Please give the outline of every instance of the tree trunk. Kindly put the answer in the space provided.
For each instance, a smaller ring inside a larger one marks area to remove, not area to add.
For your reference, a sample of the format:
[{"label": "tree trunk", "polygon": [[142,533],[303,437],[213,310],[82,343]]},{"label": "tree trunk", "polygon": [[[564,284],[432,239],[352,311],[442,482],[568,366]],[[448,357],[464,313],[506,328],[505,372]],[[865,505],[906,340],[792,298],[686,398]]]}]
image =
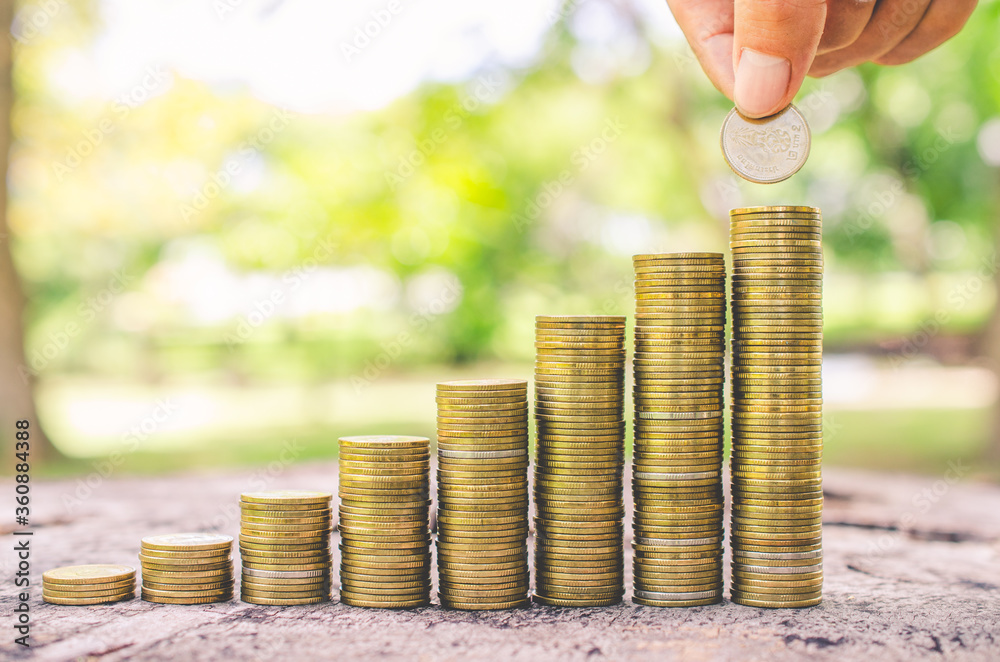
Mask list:
[{"label": "tree trunk", "polygon": [[[13,97],[11,69],[12,61],[12,39],[0,39],[0,438],[4,456],[0,463],[3,469],[12,468],[14,463],[13,443],[15,438],[15,422],[21,420],[29,420],[30,460],[36,464],[62,455],[50,442],[39,424],[33,398],[34,380],[27,367],[24,350],[23,322],[24,300],[19,279],[12,260],[7,214],[7,176],[11,138],[10,119]],[[14,10],[14,0],[0,0],[0,22],[9,38]]]},{"label": "tree trunk", "polygon": [[[983,333],[978,339],[977,348],[980,356],[985,359],[988,366],[1000,382],[1000,303],[996,303]],[[987,459],[1000,461],[1000,402],[994,404],[989,444],[987,450]],[[994,245],[995,257],[1000,255],[1000,220],[994,226]],[[1000,268],[993,273],[995,291],[1000,293]]]}]

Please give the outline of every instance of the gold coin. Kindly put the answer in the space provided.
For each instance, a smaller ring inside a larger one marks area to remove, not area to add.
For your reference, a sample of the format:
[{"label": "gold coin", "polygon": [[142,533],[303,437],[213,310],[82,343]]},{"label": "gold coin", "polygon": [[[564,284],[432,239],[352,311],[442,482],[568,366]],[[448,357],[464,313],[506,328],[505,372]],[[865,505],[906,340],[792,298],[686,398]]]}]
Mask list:
[{"label": "gold coin", "polygon": [[527,405],[527,399],[526,394],[507,397],[488,397],[484,395],[483,397],[448,397],[441,395],[437,396],[435,400],[439,407],[458,408],[492,408],[490,407],[515,408]]},{"label": "gold coin", "polygon": [[127,595],[134,595],[135,591],[135,584],[111,589],[93,589],[85,591],[78,591],[60,590],[56,588],[48,586],[43,586],[43,597],[50,597],[64,599],[117,598]]},{"label": "gold coin", "polygon": [[442,600],[447,601],[466,601],[479,599],[499,602],[504,603],[511,601],[527,600],[529,590],[528,586],[512,590],[499,591],[487,590],[460,590],[443,585],[439,591]]},{"label": "gold coin", "polygon": [[50,584],[101,584],[121,582],[130,579],[134,580],[135,574],[135,568],[125,565],[103,564],[68,566],[48,570],[43,573],[43,582]]},{"label": "gold coin", "polygon": [[241,552],[286,553],[311,553],[329,549],[330,542],[328,537],[304,544],[285,544],[278,542],[257,542],[250,540],[244,540],[241,535],[240,548]]},{"label": "gold coin", "polygon": [[172,534],[149,536],[141,540],[142,547],[151,550],[156,550],[172,552],[186,552],[216,550],[227,550],[231,548],[233,537],[226,535],[207,533],[181,533],[179,534]]},{"label": "gold coin", "polygon": [[713,565],[695,565],[690,568],[666,565],[662,566],[634,564],[634,576],[638,579],[651,582],[675,582],[679,584],[686,583],[690,584],[699,582],[706,583],[722,582],[723,570],[722,563]]},{"label": "gold coin", "polygon": [[348,592],[356,594],[370,592],[374,595],[381,596],[390,595],[397,599],[409,597],[421,597],[430,593],[431,586],[430,580],[409,582],[402,582],[390,584],[378,580],[371,582],[360,582],[342,579],[341,592]]},{"label": "gold coin", "polygon": [[526,389],[527,385],[527,380],[511,379],[484,379],[480,380],[459,380],[437,383],[437,389],[438,393],[447,392],[484,391],[505,391]]},{"label": "gold coin", "polygon": [[481,584],[487,586],[506,583],[512,578],[522,578],[527,582],[529,575],[529,569],[527,563],[518,566],[505,569],[495,569],[491,566],[487,569],[471,571],[463,571],[439,568],[439,579],[453,583],[469,582]]},{"label": "gold coin", "polygon": [[377,549],[353,547],[342,542],[337,547],[341,552],[341,561],[358,560],[374,563],[388,563],[425,562],[430,560],[430,550],[429,545],[403,548],[399,549],[392,548],[384,549]]},{"label": "gold coin", "polygon": [[292,572],[307,570],[326,569],[331,567],[331,563],[327,562],[321,563],[314,563],[297,565],[289,564],[269,564],[244,561],[243,567],[259,570],[279,571],[283,569]]},{"label": "gold coin", "polygon": [[372,562],[364,560],[357,560],[352,557],[349,561],[344,561],[342,566],[347,565],[354,568],[374,571],[379,572],[386,570],[393,570],[422,571],[429,570],[430,566],[430,561],[429,559],[404,563],[399,562],[389,563]]},{"label": "gold coin", "polygon": [[252,587],[241,587],[241,596],[245,602],[248,598],[261,599],[297,600],[319,598],[328,598],[330,594],[330,590],[326,588],[315,590],[289,591],[282,591],[262,590]]},{"label": "gold coin", "polygon": [[139,557],[142,563],[143,570],[178,571],[182,569],[190,571],[195,570],[204,571],[225,569],[232,566],[232,560],[228,559],[222,562],[207,564],[199,564],[195,565],[187,564],[166,564],[147,561],[140,553]]},{"label": "gold coin", "polygon": [[519,443],[527,437],[527,431],[523,429],[523,425],[520,430],[516,426],[511,429],[492,430],[488,429],[438,429],[437,436],[438,443],[470,443],[460,440],[470,438],[481,440],[485,443],[491,442],[501,444]]},{"label": "gold coin", "polygon": [[622,600],[622,596],[604,596],[572,598],[568,599],[553,597],[548,597],[537,592],[531,597],[535,603],[543,606],[558,607],[600,607],[613,606],[619,604]]},{"label": "gold coin", "polygon": [[707,252],[673,252],[669,253],[637,254],[633,256],[632,260],[634,265],[645,263],[664,263],[673,264],[678,262],[688,264],[703,264],[722,265],[724,258],[723,253]]},{"label": "gold coin", "polygon": [[330,527],[305,529],[277,530],[259,525],[252,526],[244,523],[241,527],[240,539],[252,542],[291,543],[303,542],[315,539],[323,539],[329,535]]},{"label": "gold coin", "polygon": [[822,599],[821,596],[816,596],[802,599],[786,600],[778,600],[756,596],[752,594],[743,594],[731,591],[731,598],[735,603],[747,606],[766,608],[799,608],[815,606],[821,603]]},{"label": "gold coin", "polygon": [[778,581],[799,582],[822,581],[823,575],[822,571],[815,571],[799,573],[779,573],[748,571],[739,567],[733,567],[732,571],[733,583],[749,580],[762,581]]},{"label": "gold coin", "polygon": [[345,576],[360,581],[374,581],[374,578],[384,579],[388,583],[406,582],[429,577],[430,563],[411,568],[388,568],[372,569],[359,566],[344,560],[340,567],[341,576]]},{"label": "gold coin", "polygon": [[373,521],[408,521],[412,520],[419,521],[426,521],[428,510],[428,501],[420,501],[413,505],[409,504],[401,504],[401,507],[390,507],[379,504],[360,504],[340,503],[340,518],[352,518],[369,519]]},{"label": "gold coin", "polygon": [[822,587],[823,582],[822,578],[805,581],[769,581],[744,579],[739,581],[739,586],[746,590],[753,591],[759,588],[805,589]]},{"label": "gold coin", "polygon": [[206,598],[213,597],[219,599],[230,599],[232,595],[232,588],[231,586],[220,589],[206,590],[201,589],[191,590],[157,590],[142,586],[142,595],[144,599],[148,596],[157,597],[190,598]]},{"label": "gold coin", "polygon": [[338,439],[340,447],[352,449],[359,448],[379,448],[392,449],[398,452],[405,452],[410,453],[420,450],[426,449],[429,443],[429,439],[425,437],[396,435],[363,435],[342,437]]},{"label": "gold coin", "polygon": [[556,324],[607,325],[616,326],[625,324],[626,318],[622,316],[579,315],[578,315],[560,315],[556,316],[535,316],[536,325],[543,325]]},{"label": "gold coin", "polygon": [[275,505],[290,504],[302,505],[313,504],[329,504],[332,498],[332,493],[303,490],[274,490],[259,492],[249,492],[241,494],[241,501],[246,503],[271,504]]},{"label": "gold coin", "polygon": [[752,207],[745,207],[730,209],[730,218],[735,221],[749,215],[759,215],[768,220],[779,217],[784,214],[805,214],[818,220],[821,218],[821,211],[819,208],[807,206],[756,206]]},{"label": "gold coin", "polygon": [[152,557],[140,552],[138,556],[144,567],[148,565],[151,567],[157,567],[162,566],[162,569],[168,569],[171,567],[183,567],[193,569],[211,570],[224,567],[232,562],[232,557],[228,554],[224,556],[204,558],[190,558]]},{"label": "gold coin", "polygon": [[132,599],[135,597],[134,592],[130,592],[119,596],[87,598],[70,598],[47,596],[43,594],[43,601],[48,603],[62,605],[71,605],[76,606],[106,604]]},{"label": "gold coin", "polygon": [[231,566],[223,569],[208,571],[190,571],[186,570],[170,571],[159,571],[147,568],[143,568],[142,576],[143,580],[151,579],[158,583],[190,583],[219,581],[220,578],[231,577],[233,571]]},{"label": "gold coin", "polygon": [[189,564],[196,565],[202,563],[208,563],[230,559],[231,549],[227,548],[222,550],[183,552],[172,552],[157,550],[151,550],[143,547],[141,553],[144,556],[150,559],[162,560],[171,563],[175,561],[180,564]]},{"label": "gold coin", "polygon": [[350,606],[369,608],[398,609],[405,609],[425,607],[430,604],[430,600],[429,596],[412,600],[395,600],[388,598],[383,600],[377,599],[373,599],[363,596],[356,597],[349,594],[346,595],[341,593],[341,601]]},{"label": "gold coin", "polygon": [[320,582],[279,584],[275,583],[262,583],[245,580],[241,584],[241,589],[250,595],[254,595],[278,597],[300,597],[304,594],[321,595],[330,595],[331,585],[329,581]]},{"label": "gold coin", "polygon": [[43,590],[84,594],[95,590],[104,591],[122,591],[135,588],[136,582],[135,578],[132,577],[121,581],[90,584],[72,584],[54,583],[43,579]]},{"label": "gold coin", "polygon": [[252,554],[248,552],[242,555],[243,563],[259,563],[282,564],[286,565],[291,564],[299,565],[315,563],[325,563],[331,558],[329,550],[322,552],[309,555],[289,555],[286,553],[274,553]]},{"label": "gold coin", "polygon": [[260,597],[253,595],[244,595],[240,597],[243,602],[260,605],[277,606],[287,606],[311,604],[326,602],[330,600],[328,595],[319,596],[310,598],[298,598],[290,599],[268,598]]},{"label": "gold coin", "polygon": [[457,415],[470,416],[494,416],[498,414],[507,415],[515,414],[522,411],[526,410],[528,406],[527,400],[521,402],[502,405],[478,406],[470,406],[446,404],[439,403],[437,407],[439,414],[443,412],[450,412],[445,416],[453,416]]},{"label": "gold coin", "polygon": [[216,591],[226,589],[232,590],[234,584],[234,580],[223,582],[188,584],[177,584],[150,582],[144,580],[141,588],[163,591],[171,591],[176,590],[180,587],[187,589],[199,589],[209,591]]},{"label": "gold coin", "polygon": [[241,512],[245,514],[251,513],[255,516],[280,517],[285,516],[308,517],[319,516],[330,511],[331,507],[329,503],[319,504],[261,504],[240,502]]},{"label": "gold coin", "polygon": [[144,601],[156,603],[185,605],[202,604],[225,602],[232,600],[232,596],[215,597],[211,596],[201,597],[163,597],[150,595],[143,593],[142,598]]},{"label": "gold coin", "polygon": [[430,457],[429,446],[415,452],[399,452],[391,451],[386,453],[387,449],[339,449],[339,457],[346,461],[369,464],[383,461],[403,465],[420,465],[429,461]]},{"label": "gold coin", "polygon": [[392,600],[399,601],[429,598],[430,586],[398,591],[364,587],[342,585],[340,590],[342,601],[348,596],[368,600]]},{"label": "gold coin", "polygon": [[331,516],[301,518],[293,517],[257,517],[244,515],[240,521],[245,524],[268,526],[280,526],[301,527],[318,526],[324,528],[329,527],[331,520]]}]

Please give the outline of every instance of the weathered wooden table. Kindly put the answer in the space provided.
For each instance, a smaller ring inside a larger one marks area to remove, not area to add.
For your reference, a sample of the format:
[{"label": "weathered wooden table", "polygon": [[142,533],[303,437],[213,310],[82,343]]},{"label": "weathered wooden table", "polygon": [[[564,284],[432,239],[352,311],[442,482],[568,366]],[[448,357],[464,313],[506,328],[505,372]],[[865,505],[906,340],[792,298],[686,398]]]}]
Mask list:
[{"label": "weathered wooden table", "polygon": [[[768,660],[905,660],[926,659],[1000,660],[1000,486],[983,484],[949,484],[948,480],[828,469],[825,538],[826,598],[821,606],[805,610],[762,610],[728,603],[692,609],[654,609],[631,604],[599,609],[530,608],[496,613],[462,613],[434,607],[401,612],[358,609],[338,604],[284,608],[262,607],[235,602],[205,606],[167,606],[137,601],[97,607],[59,607],[40,602],[40,572],[55,566],[84,563],[136,563],[140,538],[144,535],[211,528],[235,535],[238,529],[238,493],[250,489],[292,487],[335,490],[337,469],[331,464],[276,466],[257,471],[153,478],[90,479],[91,488],[80,480],[34,484],[32,649],[12,645],[13,553],[4,543],[0,658],[48,660],[463,660]],[[3,493],[14,493],[6,480]]]}]

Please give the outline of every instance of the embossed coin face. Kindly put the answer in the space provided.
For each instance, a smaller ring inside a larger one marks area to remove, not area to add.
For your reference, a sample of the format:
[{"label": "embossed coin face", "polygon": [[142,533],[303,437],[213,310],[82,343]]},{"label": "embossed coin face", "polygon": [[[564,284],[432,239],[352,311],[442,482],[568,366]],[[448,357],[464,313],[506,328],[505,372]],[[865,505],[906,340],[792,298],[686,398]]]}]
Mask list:
[{"label": "embossed coin face", "polygon": [[811,140],[809,128],[803,116],[792,104],[782,111],[772,116],[761,119],[752,119],[744,117],[734,108],[725,119],[721,133],[721,145],[724,156],[731,169],[739,176],[751,182],[768,184],[783,181],[800,170],[808,157]]},{"label": "embossed coin face", "polygon": [[148,536],[142,539],[143,546],[153,549],[174,550],[185,550],[204,549],[212,547],[224,547],[233,542],[232,536],[199,532],[197,533],[183,533]]},{"label": "embossed coin face", "polygon": [[94,564],[90,565],[69,566],[52,569],[43,573],[43,581],[55,583],[77,584],[88,583],[86,584],[111,582],[125,580],[134,577],[135,569],[131,566],[107,564]]}]

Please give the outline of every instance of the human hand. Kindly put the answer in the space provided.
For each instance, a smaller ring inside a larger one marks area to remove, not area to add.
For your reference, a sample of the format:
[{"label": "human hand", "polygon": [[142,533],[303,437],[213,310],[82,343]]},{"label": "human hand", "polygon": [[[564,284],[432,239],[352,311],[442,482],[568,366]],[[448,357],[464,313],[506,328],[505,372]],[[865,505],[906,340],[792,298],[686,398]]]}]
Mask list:
[{"label": "human hand", "polygon": [[733,100],[743,115],[751,117],[764,117],[778,112],[792,101],[806,75],[823,76],[868,61],[890,66],[906,63],[935,48],[959,32],[976,6],[975,0],[666,0],[706,73],[718,89]]}]

